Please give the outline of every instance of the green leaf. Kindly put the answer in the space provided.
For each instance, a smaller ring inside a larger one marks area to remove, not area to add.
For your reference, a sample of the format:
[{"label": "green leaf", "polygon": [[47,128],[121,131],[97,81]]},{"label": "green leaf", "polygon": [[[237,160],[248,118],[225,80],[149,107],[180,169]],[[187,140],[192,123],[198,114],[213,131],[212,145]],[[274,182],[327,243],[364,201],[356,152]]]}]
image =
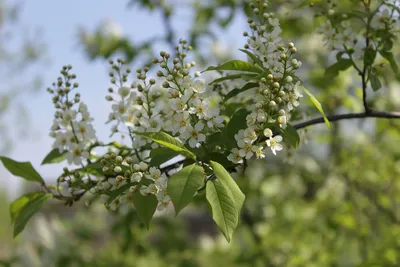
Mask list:
[{"label": "green leaf", "polygon": [[288,124],[287,123],[287,127],[284,129],[280,128],[280,130],[284,140],[288,142],[288,144],[289,144],[297,149],[299,145],[300,141],[300,137],[297,131],[292,125]]},{"label": "green leaf", "polygon": [[325,114],[319,101],[304,87],[304,92],[309,96],[311,101],[321,114],[323,116],[325,123],[328,127],[330,130],[330,123]]},{"label": "green leaf", "polygon": [[244,79],[249,79],[253,78],[257,76],[257,74],[249,74],[241,73],[239,74],[233,74],[224,76],[216,79],[211,82],[210,85],[215,83],[219,83],[226,80]]},{"label": "green leaf", "polygon": [[210,161],[210,163],[213,169],[216,176],[223,186],[229,190],[232,196],[235,203],[235,207],[239,215],[245,199],[245,195],[242,192],[237,184],[233,179],[226,169],[219,163],[214,161]]},{"label": "green leaf", "polygon": [[374,74],[371,72],[369,77],[371,86],[374,91],[378,91],[381,87],[382,86],[380,81],[378,77]]},{"label": "green leaf", "polygon": [[107,205],[111,204],[114,199],[115,199],[126,191],[131,187],[131,184],[125,184],[116,189],[111,191],[107,191],[105,192],[109,197],[106,202]]},{"label": "green leaf", "polygon": [[377,51],[373,48],[369,46],[369,47],[366,48],[364,56],[364,64],[368,66],[372,65],[374,63],[377,53]]},{"label": "green leaf", "polygon": [[153,166],[159,166],[164,163],[170,160],[179,155],[179,153],[170,149],[162,147],[154,149],[152,149],[150,153],[150,165]]},{"label": "green leaf", "polygon": [[13,202],[10,206],[10,215],[12,223],[14,223],[14,237],[15,237],[22,232],[30,218],[37,212],[39,211],[45,202],[52,198],[52,194],[48,194],[41,192],[33,192],[22,196]]},{"label": "green leaf", "polygon": [[18,162],[6,157],[2,156],[0,156],[0,160],[2,161],[4,166],[8,171],[14,175],[25,179],[25,180],[37,182],[41,183],[45,183],[43,179],[40,175],[33,167],[30,162]]},{"label": "green leaf", "polygon": [[211,66],[209,67],[205,70],[203,72],[215,70],[220,71],[224,71],[228,70],[235,71],[241,71],[257,73],[262,73],[263,71],[262,69],[250,63],[240,60],[232,60],[217,66]]},{"label": "green leaf", "polygon": [[65,159],[65,155],[66,151],[64,151],[60,153],[59,150],[60,149],[55,148],[47,154],[45,158],[43,160],[41,164],[41,165],[48,164],[58,163],[64,161]]},{"label": "green leaf", "polygon": [[263,65],[262,61],[254,54],[247,50],[243,49],[238,49],[242,52],[248,55],[249,57],[253,62],[253,63],[258,64],[258,66],[262,67]]},{"label": "green leaf", "polygon": [[168,180],[168,193],[174,205],[176,215],[185,207],[190,203],[194,196],[197,190],[201,188],[204,183],[204,175],[203,168],[199,166],[193,164],[185,167],[181,170],[172,175]]},{"label": "green leaf", "polygon": [[166,133],[162,132],[144,132],[146,133],[138,132],[132,132],[135,134],[147,139],[153,140],[153,141],[174,151],[186,157],[196,160],[196,155],[188,149],[186,147],[173,137]]},{"label": "green leaf", "polygon": [[230,242],[232,235],[238,224],[239,218],[239,214],[236,208],[235,203],[230,193],[224,186],[221,182],[215,181],[208,181],[206,187],[206,198],[209,203],[211,207],[213,220],[214,220],[224,235],[228,242]]},{"label": "green leaf", "polygon": [[246,109],[238,109],[232,116],[227,126],[224,130],[225,141],[229,146],[234,147],[236,146],[236,141],[234,137],[234,136],[239,130],[247,128],[246,118],[249,113]]},{"label": "green leaf", "polygon": [[132,199],[137,213],[140,219],[145,225],[147,229],[149,229],[150,223],[155,212],[157,207],[158,203],[156,196],[151,194],[144,196],[140,193],[140,190],[138,190],[132,195]]},{"label": "green leaf", "polygon": [[340,71],[343,71],[347,69],[352,66],[352,61],[353,60],[349,59],[342,58],[337,62],[326,69],[325,74],[325,78],[332,79],[338,76]]},{"label": "green leaf", "polygon": [[379,52],[382,56],[383,57],[389,62],[393,72],[395,73],[396,77],[399,77],[400,75],[398,66],[392,52],[384,50],[380,50]]},{"label": "green leaf", "polygon": [[236,88],[232,90],[225,96],[224,101],[225,102],[231,98],[241,93],[256,87],[259,87],[259,85],[258,83],[250,82],[248,83],[247,83],[243,86],[240,88]]},{"label": "green leaf", "polygon": [[104,172],[102,171],[103,167],[99,161],[96,162],[92,162],[81,168],[75,169],[75,172],[77,172],[84,176],[84,175],[89,174],[90,174],[94,175],[98,177],[100,176],[104,176]]},{"label": "green leaf", "polygon": [[207,142],[206,140],[207,147],[212,148],[214,148],[218,145],[222,147],[224,142],[223,132],[217,132],[212,134],[208,136],[207,137]]}]

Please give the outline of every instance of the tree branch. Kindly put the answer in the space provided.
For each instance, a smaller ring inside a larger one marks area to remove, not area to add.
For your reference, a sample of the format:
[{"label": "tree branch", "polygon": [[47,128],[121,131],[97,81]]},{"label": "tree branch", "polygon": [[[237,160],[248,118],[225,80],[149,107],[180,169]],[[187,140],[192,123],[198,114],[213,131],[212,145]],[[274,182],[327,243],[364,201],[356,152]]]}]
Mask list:
[{"label": "tree branch", "polygon": [[[360,74],[362,82],[362,89],[363,95],[362,93],[363,103],[365,113],[370,113],[373,111],[369,108],[368,104],[367,99],[367,75],[370,70],[369,68],[371,68],[372,64],[371,62],[371,65],[366,64],[365,60],[364,59],[363,69],[361,73]],[[366,49],[364,53],[367,53],[369,47],[370,41],[369,37],[370,25],[371,20],[372,19],[368,18],[366,32],[365,37],[366,45]],[[366,3],[364,2],[365,9],[368,14],[370,13],[370,0]]]},{"label": "tree branch", "polygon": [[[352,119],[373,118],[377,118],[396,119],[400,119],[400,112],[390,112],[373,111],[358,113],[350,113],[334,115],[327,116],[327,119],[331,122],[335,122],[335,121]],[[319,118],[312,119],[307,121],[296,124],[292,126],[297,129],[301,129],[309,126],[317,124],[324,123],[324,119],[323,117],[319,117]]]}]

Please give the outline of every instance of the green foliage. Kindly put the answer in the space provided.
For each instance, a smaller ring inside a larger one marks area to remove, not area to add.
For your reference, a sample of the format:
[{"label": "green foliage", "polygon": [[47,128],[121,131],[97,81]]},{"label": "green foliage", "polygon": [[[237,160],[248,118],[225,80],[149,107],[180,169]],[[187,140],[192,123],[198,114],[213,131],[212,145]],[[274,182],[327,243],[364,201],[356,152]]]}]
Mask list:
[{"label": "green foliage", "polygon": [[221,230],[228,242],[230,242],[232,235],[238,224],[240,212],[245,199],[246,198],[230,175],[221,164],[211,161],[210,163],[213,169],[213,171],[217,179],[208,181],[206,185],[206,197],[211,207],[213,219]]},{"label": "green foliage", "polygon": [[206,185],[206,197],[211,207],[213,220],[214,220],[224,235],[228,242],[231,240],[233,233],[236,228],[238,224],[238,218],[239,214],[232,196],[226,187],[220,182],[215,180],[213,181],[208,181]]},{"label": "green foliage", "polygon": [[377,73],[371,72],[369,76],[370,81],[372,89],[375,91],[378,91],[381,87],[382,86],[380,81],[376,74]]},{"label": "green foliage", "polygon": [[250,79],[256,76],[258,74],[250,74],[244,73],[241,73],[237,74],[232,74],[221,77],[214,80],[209,84],[214,84],[219,83],[225,81],[239,79]]},{"label": "green foliage", "polygon": [[280,129],[281,134],[283,138],[287,141],[287,143],[297,149],[299,147],[300,141],[300,137],[297,131],[292,125],[288,124],[287,123],[287,127],[285,129],[281,128]]},{"label": "green foliage", "polygon": [[14,237],[16,237],[19,233],[23,231],[27,223],[33,215],[39,211],[45,202],[52,198],[52,194],[48,194],[41,192],[34,192],[22,196],[13,202],[10,206],[10,215],[11,219],[14,224]]},{"label": "green foliage", "polygon": [[341,58],[341,59],[337,61],[337,62],[330,66],[325,70],[325,78],[327,79],[331,79],[336,78],[339,74],[340,71],[343,71],[349,68],[353,65],[353,61],[351,59]]},{"label": "green foliage", "polygon": [[136,191],[132,196],[132,200],[135,207],[137,213],[140,219],[145,225],[148,230],[150,227],[150,223],[153,217],[153,215],[156,210],[158,202],[156,196],[152,195],[145,195],[147,196],[142,195],[139,191]]},{"label": "green foliage", "polygon": [[262,73],[263,71],[261,68],[254,65],[250,63],[240,60],[232,60],[217,66],[211,66],[209,67],[205,70],[203,72],[216,70],[219,71],[240,71],[256,73]]},{"label": "green foliage", "polygon": [[247,50],[243,49],[239,49],[239,50],[247,55],[253,62],[253,64],[257,64],[258,66],[259,67],[263,68],[263,64],[261,60],[254,54]]},{"label": "green foliage", "polygon": [[169,178],[168,185],[168,192],[171,198],[174,205],[176,215],[186,206],[191,202],[196,192],[203,186],[204,182],[204,172],[202,167],[193,164],[185,167],[181,170],[174,174]]},{"label": "green foliage", "polygon": [[14,175],[22,178],[26,180],[35,182],[44,183],[43,179],[40,175],[33,167],[30,162],[18,162],[6,157],[2,156],[0,156],[0,160],[2,161],[4,166],[8,171]]},{"label": "green foliage", "polygon": [[228,124],[223,134],[224,138],[223,143],[226,143],[229,147],[233,147],[236,145],[236,141],[234,137],[235,134],[240,130],[246,128],[246,116],[250,113],[245,109],[239,109],[234,113],[230,119]]},{"label": "green foliage", "polygon": [[135,134],[147,139],[149,139],[153,141],[186,157],[196,160],[196,155],[174,138],[168,134],[163,132],[149,133],[151,132],[144,133],[134,132]]},{"label": "green foliage", "polygon": [[392,52],[387,50],[385,50],[383,49],[378,52],[381,54],[382,58],[383,57],[388,61],[391,67],[391,68],[395,75],[398,80],[400,80],[400,74],[398,66],[396,61],[394,57]]},{"label": "green foliage", "polygon": [[248,83],[247,83],[240,88],[235,88],[232,90],[225,96],[224,101],[225,102],[229,100],[231,98],[238,95],[239,94],[246,91],[254,88],[259,87],[259,84],[254,82],[250,82]]},{"label": "green foliage", "polygon": [[318,100],[316,99],[314,95],[305,88],[304,87],[304,92],[308,95],[311,101],[321,114],[323,117],[326,125],[330,128],[330,123],[325,114],[322,108],[322,106]]},{"label": "green foliage", "polygon": [[58,163],[63,161],[65,160],[65,156],[66,151],[65,151],[61,153],[60,154],[59,149],[55,148],[56,149],[51,150],[45,157],[42,162],[41,165],[48,164]]},{"label": "green foliage", "polygon": [[220,183],[224,186],[227,191],[231,196],[231,200],[232,198],[234,200],[237,213],[240,214],[241,209],[243,205],[245,198],[245,196],[240,189],[236,183],[228,172],[224,167],[224,166],[217,162],[211,161],[210,162],[215,175]]},{"label": "green foliage", "polygon": [[123,185],[117,189],[110,192],[108,192],[109,199],[108,197],[106,204],[109,205],[111,204],[113,200],[114,200],[123,193],[128,190],[131,186],[130,184],[127,184]]}]

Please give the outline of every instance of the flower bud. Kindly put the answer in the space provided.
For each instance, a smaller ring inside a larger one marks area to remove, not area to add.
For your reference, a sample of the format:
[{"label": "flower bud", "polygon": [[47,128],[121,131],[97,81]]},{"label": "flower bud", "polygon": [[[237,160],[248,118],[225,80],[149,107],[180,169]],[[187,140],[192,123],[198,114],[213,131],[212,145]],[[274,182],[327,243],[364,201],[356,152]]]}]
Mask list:
[{"label": "flower bud", "polygon": [[264,129],[264,133],[263,131],[265,137],[269,138],[273,136],[273,133],[271,129],[269,128]]},{"label": "flower bud", "polygon": [[140,162],[139,165],[139,166],[142,171],[146,171],[148,169],[148,165],[144,162]]},{"label": "flower bud", "polygon": [[286,116],[279,116],[277,120],[278,124],[283,125],[285,125],[287,123],[287,119]]}]

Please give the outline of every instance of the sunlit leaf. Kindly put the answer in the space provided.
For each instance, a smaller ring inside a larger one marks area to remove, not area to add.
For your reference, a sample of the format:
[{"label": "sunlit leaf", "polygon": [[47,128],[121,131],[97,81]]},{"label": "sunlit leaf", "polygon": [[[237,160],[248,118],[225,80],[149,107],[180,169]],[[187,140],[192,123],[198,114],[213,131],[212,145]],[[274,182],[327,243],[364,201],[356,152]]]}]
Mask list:
[{"label": "sunlit leaf", "polygon": [[176,152],[186,157],[196,160],[196,155],[188,149],[186,147],[173,137],[166,133],[162,132],[132,132],[144,138],[149,139],[155,142]]},{"label": "sunlit leaf", "polygon": [[204,173],[203,168],[197,165],[190,165],[185,167],[181,170],[172,175],[168,180],[168,192],[174,204],[176,215],[185,207],[190,203],[193,197],[197,190],[201,188],[204,183]]},{"label": "sunlit leaf", "polygon": [[263,65],[262,61],[254,54],[252,53],[248,50],[242,49],[240,49],[238,50],[248,55],[249,57],[253,62],[253,63],[258,64],[258,66],[262,67]]},{"label": "sunlit leaf", "polygon": [[0,160],[2,161],[4,166],[8,171],[14,175],[25,179],[25,180],[37,182],[42,183],[44,183],[44,181],[40,174],[35,170],[30,162],[18,162],[6,157],[2,156],[0,156]]},{"label": "sunlit leaf", "polygon": [[238,74],[232,74],[221,77],[214,80],[209,84],[219,83],[223,81],[229,80],[242,79],[248,79],[253,78],[257,76],[257,74],[247,74],[242,73]]},{"label": "sunlit leaf", "polygon": [[239,218],[239,214],[236,208],[236,204],[227,188],[220,182],[216,181],[208,181],[206,187],[206,198],[211,207],[213,220],[214,220],[224,235],[228,242],[230,242],[232,235],[238,224]]},{"label": "sunlit leaf", "polygon": [[64,151],[60,153],[58,148],[54,148],[56,149],[51,150],[46,156],[43,160],[41,164],[41,165],[48,164],[58,163],[64,161],[65,159],[65,155],[66,151]]},{"label": "sunlit leaf", "polygon": [[309,96],[311,101],[321,114],[323,117],[326,125],[330,128],[330,123],[325,114],[319,101],[305,88],[304,87],[304,92]]},{"label": "sunlit leaf", "polygon": [[12,223],[14,223],[14,238],[21,232],[22,232],[29,220],[33,215],[39,211],[45,202],[52,198],[52,194],[48,194],[41,192],[33,192],[22,196],[13,202],[10,206],[10,215]]},{"label": "sunlit leaf", "polygon": [[214,173],[218,179],[218,181],[222,183],[226,189],[227,187],[232,195],[232,196],[235,203],[236,209],[239,215],[245,199],[245,195],[242,192],[239,187],[225,168],[221,164],[217,162],[211,161],[210,163],[213,169]]},{"label": "sunlit leaf", "polygon": [[240,60],[232,60],[217,66],[211,66],[209,67],[205,70],[203,72],[215,70],[222,71],[243,71],[257,73],[262,73],[263,71],[262,69],[250,63]]},{"label": "sunlit leaf", "polygon": [[251,82],[247,83],[240,88],[236,88],[232,90],[225,96],[224,101],[225,102],[231,98],[241,93],[254,88],[259,87],[259,84],[254,82]]},{"label": "sunlit leaf", "polygon": [[325,74],[325,78],[329,78],[332,79],[338,76],[340,71],[343,71],[347,69],[352,66],[352,60],[350,59],[341,58],[340,60],[326,69]]}]

